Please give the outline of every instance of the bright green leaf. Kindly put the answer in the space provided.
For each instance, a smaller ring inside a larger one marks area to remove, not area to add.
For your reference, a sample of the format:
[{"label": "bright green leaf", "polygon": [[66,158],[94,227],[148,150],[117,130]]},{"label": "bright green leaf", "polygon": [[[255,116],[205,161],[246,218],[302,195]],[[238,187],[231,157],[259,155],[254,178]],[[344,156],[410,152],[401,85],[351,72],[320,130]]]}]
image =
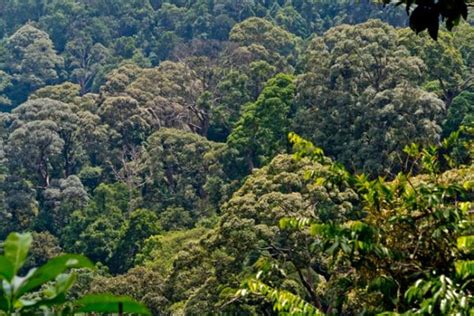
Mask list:
[{"label": "bright green leaf", "polygon": [[10,233],[4,243],[4,255],[10,262],[13,266],[14,270],[15,275],[23,265],[25,261],[31,245],[32,241],[32,235],[28,233],[24,234],[14,233]]},{"label": "bright green leaf", "polygon": [[5,257],[4,256],[0,256],[0,280],[4,279],[8,281],[11,281],[15,273],[13,264]]},{"label": "bright green leaf", "polygon": [[39,287],[45,283],[53,280],[68,269],[75,268],[89,268],[93,270],[94,266],[90,260],[83,256],[79,255],[70,255],[66,254],[54,258],[50,260],[44,265],[39,268],[29,277],[28,277],[18,289],[16,295],[19,297],[24,294]]}]

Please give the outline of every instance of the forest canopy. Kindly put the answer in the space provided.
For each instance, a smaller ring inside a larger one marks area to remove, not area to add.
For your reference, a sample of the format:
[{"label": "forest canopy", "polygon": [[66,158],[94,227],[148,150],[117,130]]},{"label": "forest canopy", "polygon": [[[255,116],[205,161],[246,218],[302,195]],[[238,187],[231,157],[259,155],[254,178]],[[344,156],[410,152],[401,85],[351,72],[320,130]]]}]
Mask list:
[{"label": "forest canopy", "polygon": [[[10,259],[12,238],[23,240],[22,262],[15,271],[0,269],[0,315],[35,311],[72,312],[106,292],[117,296],[104,297],[116,309],[125,296],[128,308],[155,315],[196,315],[209,314],[264,315],[471,315],[474,311],[474,164],[474,26],[468,1],[401,1],[399,6],[384,1],[316,0],[229,1],[133,0],[5,0],[0,2],[0,221],[0,265]],[[59,274],[15,297],[6,295],[15,275],[30,277],[35,269],[73,254],[84,264],[63,265]],[[47,309],[53,295],[60,307]],[[36,302],[31,306],[24,300],[31,295]]]}]

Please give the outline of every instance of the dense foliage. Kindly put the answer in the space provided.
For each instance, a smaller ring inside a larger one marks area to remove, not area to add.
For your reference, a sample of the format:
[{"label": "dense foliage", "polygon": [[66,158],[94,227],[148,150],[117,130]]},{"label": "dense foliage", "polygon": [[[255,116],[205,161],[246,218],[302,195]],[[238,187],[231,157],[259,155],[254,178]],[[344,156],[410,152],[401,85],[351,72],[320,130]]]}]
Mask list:
[{"label": "dense foliage", "polygon": [[21,276],[32,242],[32,234],[25,234],[11,233],[3,243],[3,253],[0,257],[0,279],[2,283],[0,290],[0,315],[38,315],[40,310],[44,315],[59,314],[74,314],[88,312],[121,313],[133,313],[139,315],[149,315],[150,313],[145,306],[125,296],[121,297],[104,294],[88,295],[77,300],[68,300],[68,292],[76,281],[77,273],[71,270],[80,268],[87,269],[94,269],[93,265],[85,256],[65,254],[52,258],[40,267],[31,269]]},{"label": "dense foliage", "polygon": [[[35,0],[0,0],[0,241],[16,232],[29,232],[30,256],[23,255],[22,270],[0,272],[7,289],[14,275],[45,264],[64,253],[80,253],[98,264],[91,270],[75,264],[63,267],[51,293],[73,303],[105,291],[139,300],[155,315],[260,314],[368,315],[402,313],[468,315],[473,312],[473,249],[474,29],[459,0],[451,13],[436,12],[447,19],[448,30],[412,21],[431,1],[410,1],[411,25],[420,35],[405,27],[409,19],[402,7],[377,5],[374,1],[277,0],[273,1]],[[18,305],[21,295],[2,300],[5,289],[0,291],[0,309],[27,313],[37,305]],[[27,299],[39,300],[41,287],[35,286]],[[67,277],[60,274],[70,268],[79,268]]]}]

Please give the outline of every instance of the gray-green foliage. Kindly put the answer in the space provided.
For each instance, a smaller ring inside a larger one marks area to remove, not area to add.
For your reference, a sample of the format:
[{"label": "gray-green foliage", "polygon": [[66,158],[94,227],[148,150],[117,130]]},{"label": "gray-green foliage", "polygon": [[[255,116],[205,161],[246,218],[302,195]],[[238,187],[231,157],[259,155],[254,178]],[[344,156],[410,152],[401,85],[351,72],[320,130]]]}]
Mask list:
[{"label": "gray-green foliage", "polygon": [[[217,312],[222,311],[240,313],[252,311],[252,307],[245,305],[224,304],[232,300],[232,296],[242,280],[265,263],[265,258],[279,258],[295,273],[287,283],[288,288],[303,292],[304,286],[297,274],[298,268],[306,272],[307,267],[300,264],[302,260],[310,260],[315,270],[325,262],[321,256],[308,257],[309,246],[306,242],[306,234],[291,234],[281,233],[278,228],[279,220],[283,218],[302,215],[324,221],[331,219],[337,221],[353,215],[357,200],[353,191],[342,186],[338,188],[330,188],[323,185],[316,186],[304,176],[313,169],[318,176],[324,177],[329,171],[319,164],[313,164],[307,160],[298,161],[287,155],[279,155],[267,165],[253,174],[223,207],[223,215],[216,229],[198,243],[190,245],[186,251],[180,252],[175,261],[173,269],[167,282],[167,286],[170,290],[168,297],[174,303],[182,301],[186,313],[195,313],[201,310]],[[253,311],[258,313],[266,308],[262,306]],[[293,256],[295,248],[302,252]]]},{"label": "gray-green foliage", "polygon": [[434,95],[423,91],[416,86],[421,83],[425,66],[421,59],[411,56],[406,48],[397,44],[397,33],[394,28],[375,20],[355,26],[344,25],[332,29],[320,37],[314,38],[310,43],[305,56],[304,62],[306,69],[298,80],[299,102],[304,105],[299,110],[294,128],[323,148],[328,154],[352,169],[377,174],[383,174],[400,169],[404,159],[399,157],[404,146],[413,141],[425,144],[438,142],[441,132],[441,118],[445,108],[445,104]]},{"label": "gray-green foliage", "polygon": [[117,97],[110,97],[106,98],[99,108],[98,113],[102,119],[103,122],[109,126],[112,139],[118,143],[119,147],[124,146],[132,146],[139,143],[144,140],[149,133],[151,114],[143,107],[142,107],[136,99],[126,96],[119,96]]},{"label": "gray-green foliage", "polygon": [[168,302],[165,295],[163,287],[164,280],[161,274],[154,270],[143,267],[136,267],[123,274],[112,277],[107,277],[99,276],[93,279],[90,285],[90,291],[93,293],[100,293],[105,292],[112,293],[115,295],[125,295],[133,298],[141,302],[147,306],[154,315],[159,315],[163,314],[164,309]]},{"label": "gray-green foliage", "polygon": [[40,215],[39,223],[37,223],[37,226],[45,228],[49,231],[59,234],[64,227],[69,224],[73,212],[79,209],[83,209],[87,204],[89,197],[80,179],[77,176],[73,175],[65,179],[61,179],[50,184],[48,188],[44,190],[43,194],[44,200],[43,209]]},{"label": "gray-green foliage", "polygon": [[[355,4],[352,0],[330,1],[213,1],[149,0],[41,1],[2,1],[0,10],[0,68],[0,107],[10,112],[1,115],[0,138],[0,237],[10,232],[35,230],[38,244],[25,268],[40,264],[61,251],[82,253],[103,264],[100,272],[83,271],[71,298],[103,288],[116,294],[128,294],[143,301],[157,314],[267,314],[322,310],[332,313],[394,310],[388,278],[376,279],[369,293],[366,281],[375,274],[388,274],[383,264],[360,271],[346,253],[351,246],[367,239],[349,239],[374,230],[358,223],[367,213],[361,200],[379,198],[380,191],[357,195],[353,177],[338,164],[324,157],[322,150],[313,150],[313,159],[298,160],[286,155],[290,149],[287,134],[294,129],[323,146],[329,155],[357,172],[368,171],[371,176],[355,181],[362,186],[380,186],[379,175],[393,177],[400,171],[421,171],[421,165],[433,160],[443,170],[469,161],[470,148],[462,142],[471,137],[472,105],[469,88],[472,72],[472,26],[461,24],[457,33],[440,32],[438,43],[366,17],[394,14],[390,9],[376,10],[368,1]],[[428,267],[451,254],[437,235],[417,247],[417,232],[384,234],[393,241],[406,240],[396,247],[415,247],[431,256],[417,266]],[[280,229],[281,218],[298,217],[289,221],[302,227],[311,222],[323,230],[335,228],[329,239],[305,231]],[[409,157],[418,147],[403,151],[404,145],[415,141],[421,145],[448,144],[439,152],[427,145],[422,156]],[[438,291],[450,282],[435,279],[429,288]],[[430,297],[414,290],[412,306]],[[386,213],[374,229],[393,223]],[[440,138],[466,124],[446,141]],[[101,306],[118,306],[114,297]],[[415,226],[431,229],[421,218]],[[244,280],[244,295],[235,296]],[[438,242],[440,251],[425,250]],[[53,62],[65,58],[65,68]],[[403,281],[400,293],[412,283]],[[301,147],[314,148],[307,142],[299,142]],[[455,159],[446,154],[457,151]],[[436,194],[429,199],[440,201]]]},{"label": "gray-green foliage", "polygon": [[190,227],[202,218],[215,214],[222,195],[226,189],[226,178],[219,161],[218,152],[224,145],[211,142],[198,135],[184,132],[174,129],[161,129],[148,139],[147,152],[147,158],[144,163],[146,185],[144,198],[145,202],[150,208],[157,209],[162,213],[161,220],[163,228],[177,228]]},{"label": "gray-green foliage", "polygon": [[7,119],[9,136],[8,137],[7,155],[10,163],[10,168],[30,179],[40,186],[47,187],[52,178],[66,177],[74,173],[80,165],[83,154],[79,119],[76,106],[47,98],[45,99],[37,99],[28,101],[15,109]]},{"label": "gray-green foliage", "polygon": [[8,107],[12,105],[12,101],[10,99],[6,94],[7,90],[12,87],[12,76],[7,73],[1,70],[0,71],[0,106],[7,107]]},{"label": "gray-green foliage", "polygon": [[34,185],[30,182],[18,176],[7,176],[2,181],[2,190],[3,194],[2,199],[2,204],[3,208],[0,212],[0,218],[3,224],[0,230],[0,235],[2,238],[7,236],[11,232],[15,230],[22,231],[27,229],[33,225],[39,211],[39,206],[36,198],[37,194]]},{"label": "gray-green foliage", "polygon": [[22,100],[26,99],[28,93],[48,84],[52,84],[59,79],[60,72],[63,65],[63,60],[56,52],[52,41],[47,33],[32,26],[27,24],[16,31],[12,36],[8,38],[6,44],[7,54],[4,68],[12,77],[12,79],[16,86],[21,87],[23,91],[16,89],[17,93],[13,92],[12,98]]},{"label": "gray-green foliage", "polygon": [[81,33],[80,35],[68,42],[65,48],[66,60],[66,65],[70,73],[70,79],[75,83],[79,84],[81,93],[83,94],[90,89],[97,75],[102,69],[107,62],[107,60],[110,56],[109,50],[100,43],[93,43],[92,38]]},{"label": "gray-green foliage", "polygon": [[250,18],[241,23],[236,25],[231,31],[229,36],[230,40],[238,43],[243,46],[249,46],[253,44],[258,44],[263,46],[269,51],[277,54],[278,58],[286,58],[295,52],[294,48],[297,44],[297,38],[292,34],[264,19],[258,18]]}]

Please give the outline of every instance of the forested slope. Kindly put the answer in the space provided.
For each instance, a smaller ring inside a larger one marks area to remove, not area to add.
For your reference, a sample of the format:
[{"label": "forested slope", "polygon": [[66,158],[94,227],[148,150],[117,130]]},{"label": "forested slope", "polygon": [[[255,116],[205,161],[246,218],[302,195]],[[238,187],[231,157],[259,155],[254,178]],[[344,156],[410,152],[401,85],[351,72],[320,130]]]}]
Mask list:
[{"label": "forested slope", "polygon": [[472,228],[474,103],[474,26],[463,20],[451,33],[441,28],[438,41],[406,29],[406,13],[399,7],[374,5],[371,1],[164,1],[144,0],[124,1],[90,0],[22,1],[9,0],[0,2],[0,118],[0,241],[13,231],[34,231],[35,245],[26,268],[37,266],[59,253],[82,253],[98,264],[97,271],[82,271],[71,296],[104,291],[129,295],[144,302],[156,315],[221,313],[242,314],[270,314],[280,312],[345,315],[416,311],[427,313],[472,312],[473,296]]}]

